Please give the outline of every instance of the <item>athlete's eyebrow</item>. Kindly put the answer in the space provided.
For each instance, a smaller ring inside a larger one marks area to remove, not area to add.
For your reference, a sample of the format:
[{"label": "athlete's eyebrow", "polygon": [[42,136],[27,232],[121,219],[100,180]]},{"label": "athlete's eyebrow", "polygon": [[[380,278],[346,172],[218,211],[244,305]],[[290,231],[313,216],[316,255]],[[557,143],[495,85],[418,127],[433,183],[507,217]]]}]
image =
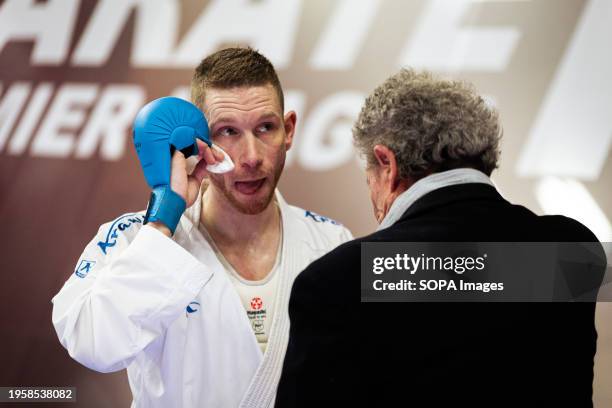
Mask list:
[{"label": "athlete's eyebrow", "polygon": [[[208,123],[211,129],[212,129],[220,123],[226,123],[230,124],[237,121],[237,118],[233,115],[226,115],[228,114],[220,116],[213,121]],[[274,119],[281,120],[278,113],[270,111],[272,112],[266,112],[262,114],[262,115],[258,117],[257,121],[260,122],[267,119]]]},{"label": "athlete's eyebrow", "polygon": [[279,115],[275,112],[268,112],[263,114],[259,117],[260,122],[262,120],[273,118],[280,119]]},{"label": "athlete's eyebrow", "polygon": [[234,117],[230,116],[222,116],[218,118],[217,118],[212,122],[210,122],[210,127],[212,128],[219,123],[225,122],[229,123],[237,121],[236,120]]}]

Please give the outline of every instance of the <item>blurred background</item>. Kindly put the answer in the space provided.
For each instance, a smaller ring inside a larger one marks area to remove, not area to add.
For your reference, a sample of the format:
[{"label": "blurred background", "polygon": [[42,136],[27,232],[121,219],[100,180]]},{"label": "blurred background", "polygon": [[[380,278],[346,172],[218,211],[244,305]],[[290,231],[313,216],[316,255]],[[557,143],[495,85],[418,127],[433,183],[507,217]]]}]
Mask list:
[{"label": "blurred background", "polygon": [[[287,109],[297,110],[299,127],[280,188],[288,202],[334,218],[348,226],[357,237],[375,229],[363,172],[353,150],[350,128],[368,92],[402,66],[429,69],[439,74],[469,80],[500,110],[504,128],[501,165],[492,177],[504,196],[541,214],[564,214],[582,221],[603,241],[612,241],[612,161],[609,154],[612,137],[612,23],[612,2],[607,0],[231,0],[204,1],[190,0],[0,0],[0,222],[3,228],[0,250],[0,386],[57,385],[78,387],[79,407],[127,407],[132,400],[125,373],[97,374],[71,360],[58,341],[51,323],[51,299],[72,272],[79,254],[101,224],[125,212],[145,209],[149,194],[129,138],[131,122],[139,108],[151,99],[171,94],[187,98],[192,70],[205,55],[228,45],[249,45],[258,49],[275,64],[285,89]],[[597,319],[599,337],[594,388],[595,407],[612,407],[612,303],[599,303]]]}]

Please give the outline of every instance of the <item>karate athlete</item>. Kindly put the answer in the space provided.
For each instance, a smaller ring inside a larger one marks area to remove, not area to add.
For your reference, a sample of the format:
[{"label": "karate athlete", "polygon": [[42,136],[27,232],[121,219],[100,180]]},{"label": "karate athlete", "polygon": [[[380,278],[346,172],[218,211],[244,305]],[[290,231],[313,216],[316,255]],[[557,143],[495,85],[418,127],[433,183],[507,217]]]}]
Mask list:
[{"label": "karate athlete", "polygon": [[219,162],[223,156],[198,141],[200,160],[189,176],[185,156],[178,150],[172,155],[170,189],[184,200],[186,208],[175,228],[157,220],[144,223],[144,212],[125,214],[102,226],[81,255],[74,272],[53,300],[53,323],[62,344],[74,359],[95,371],[110,372],[126,369],[133,396],[132,407],[272,407],[289,334],[288,300],[295,276],[311,262],[352,237],[348,230],[332,220],[287,204],[276,188],[295,130],[296,112],[284,113],[283,92],[273,67],[266,58],[252,49],[229,48],[210,55],[196,69],[191,86],[192,100],[208,118],[211,140],[229,155],[236,167],[223,175],[208,172],[205,167]]}]

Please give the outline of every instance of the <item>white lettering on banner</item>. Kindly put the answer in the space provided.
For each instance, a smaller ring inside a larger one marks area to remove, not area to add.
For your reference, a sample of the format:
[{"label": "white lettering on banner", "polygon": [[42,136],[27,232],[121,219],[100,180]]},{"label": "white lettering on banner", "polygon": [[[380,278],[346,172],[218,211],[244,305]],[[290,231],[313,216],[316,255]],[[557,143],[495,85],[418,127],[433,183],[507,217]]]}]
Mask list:
[{"label": "white lettering on banner", "polygon": [[134,39],[132,47],[131,63],[136,66],[162,66],[170,64],[171,56],[177,39],[180,14],[180,6],[176,0],[99,0],[72,57],[72,62],[76,65],[101,66],[108,60],[125,25],[131,12],[135,9],[136,13],[134,28]]},{"label": "white lettering on banner", "polygon": [[54,86],[50,83],[43,82],[37,86],[26,108],[25,112],[21,118],[19,124],[10,140],[8,147],[8,153],[12,155],[20,155],[24,153],[36,126],[39,122],[43,112],[47,107],[50,100],[53,94]]},{"label": "white lettering on banner", "polygon": [[179,30],[180,16],[180,3],[176,0],[146,0],[143,5],[139,10],[138,19],[142,22],[136,26],[134,40],[132,50],[131,61],[134,66],[162,66],[167,65],[171,61]]},{"label": "white lettering on banner", "polygon": [[72,151],[74,144],[74,133],[67,129],[75,129],[80,127],[83,123],[85,116],[84,109],[90,105],[96,97],[98,92],[98,85],[90,84],[72,84],[68,83],[61,86],[57,93],[48,113],[43,121],[31,146],[31,152],[33,156],[57,157],[67,157]]},{"label": "white lettering on banner", "polygon": [[[32,156],[66,158],[70,156],[80,159],[90,158],[100,146],[100,159],[107,160],[118,160],[124,156],[127,137],[135,115],[145,102],[145,89],[139,85],[111,84],[99,90],[99,84],[92,83],[82,84],[65,84],[59,87],[53,100],[54,86],[50,83],[40,83],[32,94],[29,103],[25,103],[32,87],[31,83],[22,83],[16,82],[5,93],[0,101],[0,119],[9,118],[1,122],[0,130],[9,154],[19,155],[24,153],[38,123],[42,122],[31,146],[30,152]],[[16,130],[9,139],[10,131],[17,120]],[[82,132],[78,136],[74,133],[82,127]],[[14,94],[23,99],[21,103]],[[42,116],[48,106],[48,112]]]},{"label": "white lettering on banner", "polygon": [[[127,136],[133,119],[146,100],[145,90],[139,85],[110,85],[102,90],[99,100],[94,104],[90,114],[81,109],[75,110],[73,104],[91,105],[97,94],[97,84],[67,84],[60,88],[55,99],[49,104],[54,92],[54,86],[50,83],[42,83],[37,86],[28,103],[26,103],[33,84],[27,82],[15,82],[5,91],[0,100],[0,134],[2,146],[8,144],[7,150],[9,154],[16,155],[23,154],[38,123],[47,106],[51,106],[45,118],[30,152],[35,156],[60,157],[69,157],[74,149],[74,157],[83,159],[91,157],[100,144],[100,157],[105,160],[118,160],[124,155]],[[298,112],[298,128],[296,132],[300,135],[300,125],[303,118],[299,112],[303,111],[306,96],[302,91],[290,90],[285,93],[286,108]],[[188,100],[189,87],[182,86],[176,88],[173,93]],[[68,128],[75,130],[84,123],[85,125],[75,144],[75,136],[68,132],[59,132]],[[16,128],[11,137],[11,130],[16,124]],[[290,164],[289,154],[286,163]],[[68,118],[62,120],[64,113]]]},{"label": "white lettering on banner", "polygon": [[138,111],[144,103],[145,97],[144,89],[135,85],[112,85],[105,88],[98,102],[95,106],[79,139],[75,154],[75,158],[87,158],[92,156],[97,146],[101,142],[100,157],[107,160],[118,160],[123,156],[126,144],[126,136]]},{"label": "white lettering on banner", "polygon": [[579,178],[585,180],[594,180],[598,178],[606,162],[612,141],[612,82],[609,77],[612,70],[612,56],[610,49],[612,10],[612,3],[608,0],[591,0],[585,7],[574,34],[563,57],[533,125],[515,170],[521,176],[566,176]]},{"label": "white lettering on banner", "polygon": [[33,0],[6,0],[0,7],[0,52],[9,41],[20,40],[34,40],[34,46],[31,58],[33,64],[60,64],[66,59],[74,26],[79,2],[72,0],[48,0],[42,4]]},{"label": "white lettering on banner", "polygon": [[[316,171],[323,171],[338,167],[351,160],[353,156],[353,148],[351,132],[351,127],[359,112],[364,100],[364,95],[356,92],[342,92],[330,96],[316,106],[310,115],[304,129],[303,138],[298,151],[300,165],[307,170]],[[333,123],[340,117],[345,119],[338,123]],[[327,138],[330,143],[325,143]]]},{"label": "white lettering on banner", "polygon": [[347,70],[353,67],[357,55],[362,46],[371,25],[375,18],[380,5],[380,0],[342,0],[336,7],[334,12],[327,22],[326,27],[317,44],[310,58],[310,65],[316,69],[322,69]]},{"label": "white lettering on banner", "polygon": [[[5,92],[0,101],[0,151],[2,151],[16,120],[20,113],[31,90],[31,85],[26,82],[15,82]],[[2,91],[2,87],[0,83],[0,92]]]},{"label": "white lettering on banner", "polygon": [[275,66],[278,71],[287,67],[291,60],[293,47],[298,28],[299,14],[301,7],[301,0],[262,0],[255,2],[248,0],[213,0],[190,29],[178,48],[173,58],[168,63],[191,68],[197,65],[204,56],[214,51],[220,45],[230,42],[248,42],[255,48],[259,49]]},{"label": "white lettering on banner", "polygon": [[498,72],[504,70],[507,66],[520,37],[520,32],[516,27],[492,28],[460,28],[462,24],[462,18],[472,5],[473,0],[433,0],[428,2],[423,16],[419,18],[416,31],[403,50],[399,59],[399,65],[443,71],[463,70],[490,71]]},{"label": "white lettering on banner", "polygon": [[[279,70],[287,68],[291,62],[302,2],[297,0],[211,0],[179,43],[178,37],[181,18],[181,3],[177,0],[99,0],[72,55],[71,62],[78,66],[101,66],[107,62],[132,12],[136,13],[130,61],[133,67],[168,67],[193,68],[202,58],[223,44],[240,42],[249,43],[263,52]],[[415,32],[399,57],[399,64],[438,70],[457,70],[502,71],[507,65],[521,35],[516,27],[482,28],[478,27],[460,28],[463,17],[472,5],[474,0],[432,0],[428,4]],[[65,60],[74,28],[79,2],[75,0],[48,0],[44,5],[31,0],[7,0],[0,7],[0,52],[8,41],[30,39],[35,41],[32,63],[60,65]],[[315,69],[351,69],[380,6],[382,0],[342,0],[336,7],[308,60]]]}]

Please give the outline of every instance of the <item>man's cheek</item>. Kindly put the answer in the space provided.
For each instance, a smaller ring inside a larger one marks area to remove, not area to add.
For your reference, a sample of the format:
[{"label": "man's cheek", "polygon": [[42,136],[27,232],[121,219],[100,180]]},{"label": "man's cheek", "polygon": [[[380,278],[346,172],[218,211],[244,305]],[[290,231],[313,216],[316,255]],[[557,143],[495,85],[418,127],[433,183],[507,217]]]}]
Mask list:
[{"label": "man's cheek", "polygon": [[278,148],[285,145],[288,140],[284,131],[276,131],[278,132],[271,133],[265,136],[260,139],[268,146],[272,148]]},{"label": "man's cheek", "polygon": [[231,144],[226,141],[217,142],[213,140],[213,143],[221,149],[234,161],[238,154],[237,151],[236,146]]},{"label": "man's cheek", "polygon": [[227,173],[226,175],[218,174],[210,174],[209,177],[210,182],[216,187],[219,188],[223,188],[225,189],[226,184],[230,184],[232,183],[228,183],[227,177]]}]

